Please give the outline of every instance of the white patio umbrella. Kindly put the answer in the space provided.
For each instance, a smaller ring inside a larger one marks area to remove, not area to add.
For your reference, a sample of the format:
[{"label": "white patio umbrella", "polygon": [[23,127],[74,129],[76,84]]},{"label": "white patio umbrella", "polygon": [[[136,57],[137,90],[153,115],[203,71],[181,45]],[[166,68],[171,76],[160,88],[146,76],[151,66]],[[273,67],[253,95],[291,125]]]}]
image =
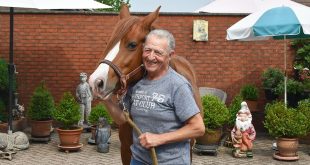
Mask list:
[{"label": "white patio umbrella", "polygon": [[310,8],[308,7],[292,1],[287,1],[286,3],[273,8],[267,8],[251,14],[244,18],[227,29],[227,40],[259,40],[273,38],[280,39],[284,39],[284,68],[285,72],[284,87],[284,98],[285,104],[287,103],[286,80],[287,82],[286,67],[286,38],[303,38],[310,37]]},{"label": "white patio umbrella", "polygon": [[223,13],[227,14],[236,13],[249,14],[257,11],[264,8],[269,7],[276,7],[277,5],[285,3],[285,2],[289,0],[214,0],[214,1],[200,8],[193,12],[198,12],[217,13]]},{"label": "white patio umbrella", "polygon": [[103,4],[93,0],[1,0],[0,2],[0,6],[7,7],[27,8],[44,9],[88,9],[107,8],[111,8],[110,6]]},{"label": "white patio umbrella", "polygon": [[14,48],[13,50],[14,23],[14,7],[21,8],[25,8],[46,9],[88,9],[107,8],[111,8],[110,6],[97,2],[93,0],[0,0],[0,6],[5,7],[10,7],[10,34],[9,65],[9,117],[9,127],[8,132],[12,131],[12,110],[13,98],[12,100],[13,94],[13,75],[15,71],[15,66],[13,60]]}]

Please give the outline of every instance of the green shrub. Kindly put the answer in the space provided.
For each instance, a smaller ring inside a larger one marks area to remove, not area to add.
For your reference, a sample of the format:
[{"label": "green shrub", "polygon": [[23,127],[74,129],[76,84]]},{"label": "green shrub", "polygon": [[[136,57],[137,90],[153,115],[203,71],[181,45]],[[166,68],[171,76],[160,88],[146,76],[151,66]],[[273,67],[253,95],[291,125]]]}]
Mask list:
[{"label": "green shrub", "polygon": [[7,122],[7,116],[8,118],[7,114],[8,116],[6,109],[6,107],[3,100],[0,99],[0,121],[5,122]]},{"label": "green shrub", "polygon": [[81,118],[80,112],[79,109],[79,105],[73,96],[70,92],[65,92],[63,95],[63,96],[59,103],[56,107],[56,109],[52,114],[53,118],[61,124],[63,129],[71,129],[75,128],[75,126],[79,121]]},{"label": "green shrub", "polygon": [[89,116],[88,117],[88,121],[93,125],[97,125],[99,117],[104,117],[110,125],[111,123],[112,125],[113,120],[112,119],[108,113],[105,106],[102,104],[98,104],[94,107],[93,107],[91,111]]},{"label": "green shrub", "polygon": [[41,82],[40,84],[34,91],[30,101],[30,105],[28,110],[27,113],[29,118],[33,120],[51,120],[52,118],[52,113],[55,109],[54,101],[53,97],[45,85],[44,82]]},{"label": "green shrub", "polygon": [[[287,79],[287,84],[286,82],[287,88],[287,94],[298,94],[303,92],[304,90],[304,85],[302,84],[303,83],[292,79]],[[283,95],[284,93],[284,81],[282,81],[275,89],[275,93],[279,95]]]},{"label": "green shrub", "polygon": [[310,70],[310,39],[294,39],[291,44],[294,49],[296,50],[296,54],[294,64],[294,68],[300,71],[301,70],[305,68],[309,68]]},{"label": "green shrub", "polygon": [[241,104],[243,100],[241,96],[239,95],[238,95],[234,97],[231,103],[228,108],[230,115],[230,119],[229,117],[228,124],[229,126],[233,126],[235,125],[236,115],[241,108]]},{"label": "green shrub", "polygon": [[[8,70],[8,64],[5,60],[1,59],[0,60],[0,91],[8,91],[9,87],[9,81],[8,77],[9,79]],[[16,88],[16,79],[14,75],[13,77],[13,88],[14,92]]]},{"label": "green shrub", "polygon": [[206,95],[202,97],[202,102],[204,113],[204,123],[206,127],[207,128],[212,129],[216,129],[222,127],[229,119],[229,113],[228,109],[224,103],[217,97],[212,95]]},{"label": "green shrub", "polygon": [[258,90],[257,87],[253,86],[255,85],[249,84],[247,84],[241,88],[240,93],[243,99],[246,100],[257,100],[259,96]]},{"label": "green shrub", "polygon": [[306,135],[308,133],[309,129],[309,123],[307,118],[302,112],[297,110],[293,108],[286,108],[285,104],[282,102],[275,102],[271,103],[268,103],[265,108],[266,110],[265,109],[266,114],[264,122],[264,126],[268,131],[271,136],[277,137],[281,137],[294,138]]},{"label": "green shrub", "polygon": [[[308,98],[309,99],[305,99],[298,102],[297,112],[298,111],[302,113],[306,116],[307,119],[310,119],[310,99]],[[308,122],[308,130],[310,130],[310,122]]]},{"label": "green shrub", "polygon": [[277,85],[283,81],[284,81],[284,74],[280,69],[276,68],[269,68],[265,70],[262,74],[262,84],[265,90],[266,89],[271,89],[273,92],[273,89],[277,87]]}]

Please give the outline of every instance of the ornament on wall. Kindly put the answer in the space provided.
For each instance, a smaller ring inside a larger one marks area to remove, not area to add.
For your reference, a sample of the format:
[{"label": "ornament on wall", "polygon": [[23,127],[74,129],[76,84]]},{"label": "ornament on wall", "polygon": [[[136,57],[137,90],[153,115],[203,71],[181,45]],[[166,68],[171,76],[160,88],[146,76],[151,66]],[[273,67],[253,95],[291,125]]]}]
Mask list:
[{"label": "ornament on wall", "polygon": [[202,20],[194,20],[193,25],[193,40],[196,41],[208,41],[208,21]]}]

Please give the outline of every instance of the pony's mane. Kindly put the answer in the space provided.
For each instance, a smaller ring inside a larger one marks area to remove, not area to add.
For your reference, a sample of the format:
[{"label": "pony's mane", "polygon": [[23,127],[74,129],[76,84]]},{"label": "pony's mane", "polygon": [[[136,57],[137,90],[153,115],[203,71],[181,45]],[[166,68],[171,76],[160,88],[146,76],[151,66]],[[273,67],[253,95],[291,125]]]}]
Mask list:
[{"label": "pony's mane", "polygon": [[120,41],[127,32],[131,29],[130,27],[134,24],[139,21],[139,18],[134,16],[129,16],[131,17],[124,18],[119,21],[116,25],[116,27],[112,33],[111,37],[110,38],[107,46],[104,53],[106,56],[108,52],[114,47],[116,43]]}]

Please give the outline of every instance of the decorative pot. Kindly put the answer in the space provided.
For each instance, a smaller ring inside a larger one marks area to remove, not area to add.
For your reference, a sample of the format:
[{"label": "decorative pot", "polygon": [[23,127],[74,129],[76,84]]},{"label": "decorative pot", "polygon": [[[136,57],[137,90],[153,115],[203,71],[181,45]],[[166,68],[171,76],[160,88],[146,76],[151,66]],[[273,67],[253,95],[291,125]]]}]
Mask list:
[{"label": "decorative pot", "polygon": [[91,131],[91,140],[92,138],[95,142],[96,138],[96,132],[97,126],[95,125],[93,125],[90,127]]},{"label": "decorative pot", "polygon": [[50,136],[50,134],[52,126],[52,120],[40,121],[32,120],[31,123],[31,136],[34,137],[46,137]]},{"label": "decorative pot", "polygon": [[[13,132],[21,131],[25,129],[27,126],[27,122],[26,118],[22,117],[21,119],[15,120],[12,121],[12,126],[13,128],[12,127]],[[7,133],[8,131],[8,123],[0,123],[0,132],[3,133]]]},{"label": "decorative pot", "polygon": [[278,138],[277,141],[277,146],[279,153],[280,156],[285,157],[296,157],[297,155],[298,147],[299,143],[298,138]]},{"label": "decorative pot", "polygon": [[73,130],[62,130],[64,129],[57,128],[57,130],[59,137],[60,141],[60,145],[58,147],[66,151],[77,150],[81,148],[83,144],[79,143],[80,139],[80,136],[83,130],[83,128],[81,127],[78,128]]},{"label": "decorative pot", "polygon": [[196,142],[197,144],[206,145],[218,145],[220,141],[222,133],[222,129],[220,127],[219,129],[209,130],[211,129],[206,129],[205,134],[203,136],[196,138]]}]

